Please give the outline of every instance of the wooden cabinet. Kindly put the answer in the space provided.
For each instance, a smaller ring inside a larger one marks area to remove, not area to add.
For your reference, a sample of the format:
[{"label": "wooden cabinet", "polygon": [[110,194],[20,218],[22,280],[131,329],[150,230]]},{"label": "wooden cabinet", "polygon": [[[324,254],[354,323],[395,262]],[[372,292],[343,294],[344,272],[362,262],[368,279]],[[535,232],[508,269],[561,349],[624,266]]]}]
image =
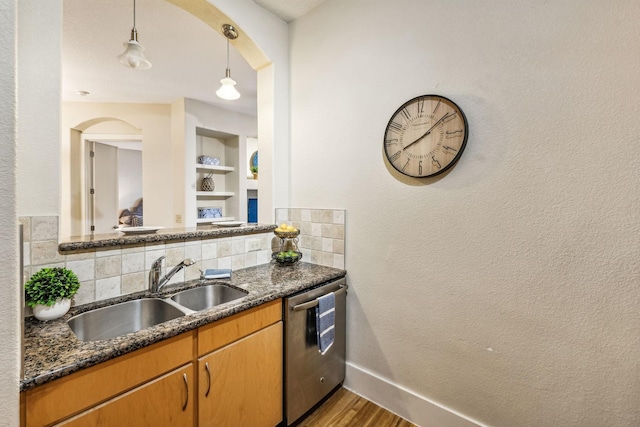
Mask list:
[{"label": "wooden cabinet", "polygon": [[283,357],[282,304],[278,300],[247,311],[218,322],[200,328],[198,335],[198,353],[202,356],[198,359],[199,395],[198,424],[201,427],[209,426],[224,427],[246,426],[259,427],[273,427],[283,420]]},{"label": "wooden cabinet", "polygon": [[282,323],[281,321],[199,359],[198,363],[199,377],[199,401],[198,426],[203,427],[213,426],[222,427],[250,426],[255,427],[273,427],[282,422]]},{"label": "wooden cabinet", "polygon": [[42,385],[24,393],[23,426],[38,427],[54,425],[75,426],[194,426],[231,426],[274,427],[283,420],[283,341],[281,300],[276,300],[201,327],[196,331],[191,331]]},{"label": "wooden cabinet", "polygon": [[144,385],[95,407],[57,425],[68,427],[105,426],[194,426],[194,387],[193,364],[191,363],[184,367],[173,371]]},{"label": "wooden cabinet", "polygon": [[[144,348],[42,385],[26,392],[25,399],[26,410],[25,414],[27,427],[42,427],[65,419],[104,402],[158,377],[182,365],[192,362],[194,333],[188,332],[167,340]],[[174,392],[178,394],[183,393],[183,387],[178,387]]]}]

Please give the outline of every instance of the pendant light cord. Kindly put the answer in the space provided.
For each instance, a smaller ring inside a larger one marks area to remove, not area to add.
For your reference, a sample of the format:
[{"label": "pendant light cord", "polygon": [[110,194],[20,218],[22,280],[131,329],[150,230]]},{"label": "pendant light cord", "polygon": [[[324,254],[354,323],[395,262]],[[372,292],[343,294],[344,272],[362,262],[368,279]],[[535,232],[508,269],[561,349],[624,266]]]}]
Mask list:
[{"label": "pendant light cord", "polygon": [[227,39],[227,62],[226,77],[230,77],[229,59],[229,42],[230,44],[228,37]]},{"label": "pendant light cord", "polygon": [[133,27],[131,31],[131,35],[130,40],[134,41],[138,41],[136,25],[136,0],[133,0]]}]

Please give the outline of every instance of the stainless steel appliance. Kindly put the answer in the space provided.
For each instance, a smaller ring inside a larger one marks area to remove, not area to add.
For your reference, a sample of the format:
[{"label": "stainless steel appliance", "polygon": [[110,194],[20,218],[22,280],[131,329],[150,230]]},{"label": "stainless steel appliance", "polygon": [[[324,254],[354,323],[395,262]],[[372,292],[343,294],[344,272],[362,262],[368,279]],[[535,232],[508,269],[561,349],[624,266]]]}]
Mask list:
[{"label": "stainless steel appliance", "polygon": [[[346,294],[347,286],[346,279],[342,278],[322,286],[287,298],[284,306],[285,336],[285,407],[286,425],[291,425],[344,381],[345,373],[345,356]],[[335,334],[334,343],[324,354],[320,353],[317,343],[315,309],[318,303],[316,299],[330,292],[335,292]]]}]

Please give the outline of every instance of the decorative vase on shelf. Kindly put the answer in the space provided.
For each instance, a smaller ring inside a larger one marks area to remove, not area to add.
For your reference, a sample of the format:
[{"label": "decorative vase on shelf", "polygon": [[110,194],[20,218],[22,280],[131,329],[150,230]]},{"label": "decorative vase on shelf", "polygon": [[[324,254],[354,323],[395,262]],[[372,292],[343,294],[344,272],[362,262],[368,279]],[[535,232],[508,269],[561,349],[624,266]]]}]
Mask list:
[{"label": "decorative vase on shelf", "polygon": [[44,321],[53,320],[59,318],[63,316],[69,311],[71,303],[71,298],[64,298],[62,299],[58,299],[54,304],[50,306],[38,304],[33,307],[33,312],[34,316],[39,320]]},{"label": "decorative vase on shelf", "polygon": [[256,172],[257,173],[252,173],[253,179],[256,180],[258,179],[258,173]]},{"label": "decorative vase on shelf", "polygon": [[212,178],[212,172],[202,179],[201,186],[201,190],[204,191],[214,191],[215,185],[215,184]]}]

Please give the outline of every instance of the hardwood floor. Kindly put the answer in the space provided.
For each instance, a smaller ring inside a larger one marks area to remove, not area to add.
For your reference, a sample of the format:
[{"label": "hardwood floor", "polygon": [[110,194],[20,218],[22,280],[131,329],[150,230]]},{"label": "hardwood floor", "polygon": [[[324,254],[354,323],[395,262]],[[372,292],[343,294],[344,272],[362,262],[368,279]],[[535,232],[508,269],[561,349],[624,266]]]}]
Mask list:
[{"label": "hardwood floor", "polygon": [[363,398],[341,387],[321,406],[305,418],[297,427],[413,427],[417,426]]}]

